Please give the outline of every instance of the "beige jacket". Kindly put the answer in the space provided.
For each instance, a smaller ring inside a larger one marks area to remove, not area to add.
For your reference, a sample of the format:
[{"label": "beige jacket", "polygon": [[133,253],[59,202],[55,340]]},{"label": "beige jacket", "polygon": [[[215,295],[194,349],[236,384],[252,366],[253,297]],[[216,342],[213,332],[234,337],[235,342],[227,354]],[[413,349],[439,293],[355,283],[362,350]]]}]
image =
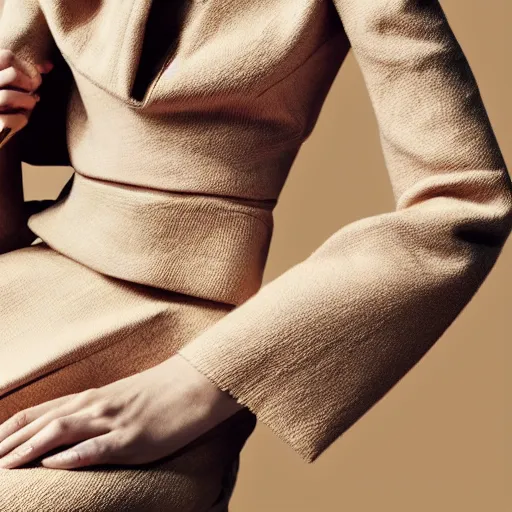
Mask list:
[{"label": "beige jacket", "polygon": [[[76,174],[69,194],[55,205],[30,217],[29,227],[52,247],[81,263],[111,276],[238,306],[180,350],[180,354],[215,383],[232,394],[307,462],[312,462],[403,377],[447,329],[475,293],[492,268],[512,228],[512,185],[470,68],[437,0],[194,0],[179,2],[156,38],[168,48],[166,59],[156,64],[157,75],[134,96],[137,70],[143,65],[142,41],[151,3],[147,0],[7,0],[0,28],[0,45],[35,63],[48,56],[54,43],[71,67],[75,81],[68,108],[67,133],[70,158]],[[262,277],[273,229],[272,212],[300,146],[311,133],[331,84],[351,46],[361,69],[375,112],[396,206],[395,210],[344,225],[303,261],[261,288]]]}]

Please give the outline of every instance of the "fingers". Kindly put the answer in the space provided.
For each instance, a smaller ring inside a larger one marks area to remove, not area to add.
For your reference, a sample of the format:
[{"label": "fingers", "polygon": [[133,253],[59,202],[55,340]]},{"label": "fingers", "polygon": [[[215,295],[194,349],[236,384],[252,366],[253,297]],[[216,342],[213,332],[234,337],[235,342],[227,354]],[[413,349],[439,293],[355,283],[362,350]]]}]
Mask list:
[{"label": "fingers", "polygon": [[88,439],[67,450],[61,452],[53,456],[46,458],[41,461],[42,465],[49,468],[58,469],[71,469],[88,466],[104,464],[109,464],[112,460],[112,456],[115,452],[116,440],[114,433],[109,433]]},{"label": "fingers", "polygon": [[39,100],[39,97],[26,92],[4,89],[0,89],[0,147],[7,143],[14,134],[25,127],[28,123],[33,109]]},{"label": "fingers", "polygon": [[7,87],[15,90],[19,89],[20,90],[28,92],[32,92],[33,85],[33,81],[26,75],[21,71],[13,66],[0,70],[0,88],[5,88]]},{"label": "fingers", "polygon": [[0,457],[4,456],[22,444],[26,442],[32,437],[53,421],[66,416],[83,411],[85,406],[89,403],[91,395],[95,391],[92,389],[85,392],[67,395],[51,400],[30,408],[21,411],[14,415],[0,426]]},{"label": "fingers", "polygon": [[26,427],[49,411],[53,410],[58,411],[57,407],[69,401],[72,395],[67,395],[43,403],[38,405],[21,411],[13,415],[6,421],[0,425],[0,456],[2,456],[4,451],[2,447],[3,441],[16,432]]},{"label": "fingers", "polygon": [[[36,420],[21,428],[2,441],[0,444],[0,458],[3,457],[26,442],[34,436],[50,423],[58,417],[54,415],[46,415]],[[66,415],[64,414],[60,414],[60,418]]]},{"label": "fingers", "polygon": [[37,103],[38,99],[36,95],[14,90],[4,89],[0,89],[0,114],[15,113],[21,110],[32,111]]},{"label": "fingers", "polygon": [[[68,416],[60,417],[52,420],[43,428],[0,460],[0,468],[7,469],[23,465],[62,445],[68,445],[108,433],[110,430],[104,421],[92,418],[82,412]],[[91,443],[86,444],[83,452],[79,452],[79,462],[83,463],[94,458],[99,459],[104,456],[106,451],[102,445],[98,447],[96,442],[91,441]]]},{"label": "fingers", "polygon": [[30,92],[35,90],[42,84],[42,78],[36,66],[33,65],[19,58],[11,51],[7,49],[0,49],[0,71],[12,67],[18,69],[30,79],[31,83]]},{"label": "fingers", "polygon": [[10,49],[0,49],[0,148],[7,144],[14,134],[25,127],[28,123],[32,112],[40,98],[35,92],[42,83],[42,73],[48,73],[54,67],[50,61],[35,65],[16,56]]}]

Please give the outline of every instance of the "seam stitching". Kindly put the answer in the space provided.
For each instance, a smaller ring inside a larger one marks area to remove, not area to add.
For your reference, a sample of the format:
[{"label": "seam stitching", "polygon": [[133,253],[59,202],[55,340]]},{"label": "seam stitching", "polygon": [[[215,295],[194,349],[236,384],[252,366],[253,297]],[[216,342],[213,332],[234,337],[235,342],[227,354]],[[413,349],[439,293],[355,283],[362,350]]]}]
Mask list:
[{"label": "seam stitching", "polygon": [[326,45],[334,39],[339,36],[339,33],[335,33],[335,34],[323,40],[321,44],[314,49],[304,60],[283,77],[267,87],[263,91],[256,95],[256,98],[259,98],[274,88],[281,83],[289,78],[294,74],[301,69]]}]

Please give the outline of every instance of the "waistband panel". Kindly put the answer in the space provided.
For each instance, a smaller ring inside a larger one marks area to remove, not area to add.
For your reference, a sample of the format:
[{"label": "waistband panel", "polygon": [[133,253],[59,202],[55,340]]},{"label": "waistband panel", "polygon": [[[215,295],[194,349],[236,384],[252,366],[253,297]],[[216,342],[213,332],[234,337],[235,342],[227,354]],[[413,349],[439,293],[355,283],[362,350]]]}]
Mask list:
[{"label": "waistband panel", "polygon": [[88,178],[75,171],[75,178],[67,196],[46,209],[32,215],[28,221],[29,228],[53,249],[103,274],[129,281],[216,301],[239,305],[257,291],[261,285],[273,229],[273,218],[271,210],[216,196],[178,193],[139,188]]}]

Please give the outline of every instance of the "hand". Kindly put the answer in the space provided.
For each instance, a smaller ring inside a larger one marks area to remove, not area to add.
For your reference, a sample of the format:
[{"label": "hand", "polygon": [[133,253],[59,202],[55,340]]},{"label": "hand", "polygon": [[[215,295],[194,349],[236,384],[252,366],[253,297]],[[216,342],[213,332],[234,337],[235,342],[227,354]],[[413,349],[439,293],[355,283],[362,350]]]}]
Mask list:
[{"label": "hand", "polygon": [[49,61],[33,66],[19,58],[11,51],[6,49],[0,49],[0,147],[4,146],[12,136],[27,125],[31,114],[39,98],[36,92],[42,82],[42,74],[47,73],[53,68],[53,64]]},{"label": "hand", "polygon": [[56,469],[69,469],[100,464],[143,464],[157,460],[171,454],[212,428],[243,407],[225,392],[221,391],[179,355],[175,355],[157,366],[99,388],[58,398],[19,412],[0,426],[0,469],[10,469],[28,463],[54,449],[64,445],[73,446],[41,461],[43,466]]}]

